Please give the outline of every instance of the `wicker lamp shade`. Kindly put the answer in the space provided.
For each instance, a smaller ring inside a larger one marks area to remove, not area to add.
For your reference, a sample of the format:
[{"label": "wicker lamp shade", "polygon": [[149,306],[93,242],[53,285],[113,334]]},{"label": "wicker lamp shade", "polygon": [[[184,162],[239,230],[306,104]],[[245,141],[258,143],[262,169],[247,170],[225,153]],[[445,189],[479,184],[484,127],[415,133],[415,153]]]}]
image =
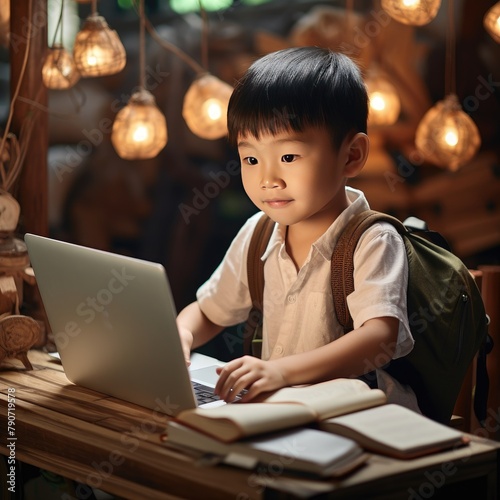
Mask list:
[{"label": "wicker lamp shade", "polygon": [[116,31],[110,29],[105,19],[101,16],[93,14],[87,18],[82,28],[76,36],[73,51],[73,56],[77,67],[82,77],[94,77],[105,76],[115,74],[122,70],[126,63],[126,53]]},{"label": "wicker lamp shade", "polygon": [[485,15],[483,20],[483,24],[486,30],[493,39],[498,43],[500,43],[500,0],[488,10]]},{"label": "wicker lamp shade", "polygon": [[119,111],[113,123],[111,141],[118,155],[123,159],[132,160],[153,158],[163,149],[167,142],[167,127],[165,117],[158,108],[154,96],[149,92],[143,89],[132,95],[127,105]]},{"label": "wicker lamp shade", "polygon": [[365,82],[369,98],[369,125],[374,126],[382,126],[395,124],[398,119],[400,114],[401,106],[400,98],[396,89],[380,72],[374,71],[369,74]]},{"label": "wicker lamp shade", "polygon": [[54,47],[50,48],[44,63],[42,70],[42,76],[45,86],[50,89],[66,89],[70,88],[77,83],[80,78],[80,75],[77,69],[71,54],[60,45],[55,45]]},{"label": "wicker lamp shade", "polygon": [[427,24],[435,18],[439,9],[442,0],[382,0],[381,3],[382,8],[394,19],[406,25],[419,26]]},{"label": "wicker lamp shade", "polygon": [[444,100],[440,101],[425,114],[416,131],[415,143],[417,148],[426,160],[435,165],[455,171],[469,161],[477,152],[481,144],[480,134],[475,124],[469,116],[462,111],[457,96],[450,93]]},{"label": "wicker lamp shade", "polygon": [[204,74],[196,79],[189,88],[184,98],[182,114],[190,130],[196,135],[205,139],[218,139],[224,137],[227,133],[227,110],[229,99],[233,90],[231,86],[212,75],[208,74]]}]

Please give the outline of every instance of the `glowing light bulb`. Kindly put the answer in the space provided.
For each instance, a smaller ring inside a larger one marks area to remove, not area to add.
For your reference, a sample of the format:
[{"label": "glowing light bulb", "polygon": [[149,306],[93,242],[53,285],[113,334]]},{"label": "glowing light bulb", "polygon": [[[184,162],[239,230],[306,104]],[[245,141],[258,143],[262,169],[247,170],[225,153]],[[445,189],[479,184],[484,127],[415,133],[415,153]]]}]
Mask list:
[{"label": "glowing light bulb", "polygon": [[370,106],[374,109],[378,111],[382,111],[386,108],[386,104],[384,98],[382,94],[378,92],[374,92],[371,96],[370,102]]},{"label": "glowing light bulb", "polygon": [[419,4],[419,0],[403,0],[403,5],[406,7],[410,8],[414,8],[418,6]]},{"label": "glowing light bulb", "polygon": [[97,47],[93,47],[91,52],[87,53],[85,57],[86,62],[89,67],[94,67],[101,61],[103,53],[104,52]]},{"label": "glowing light bulb", "polygon": [[216,99],[212,98],[206,101],[203,105],[203,112],[209,119],[213,120],[217,120],[221,118],[222,114],[222,106],[220,101]]},{"label": "glowing light bulb", "polygon": [[381,3],[382,8],[394,19],[404,24],[416,26],[421,26],[427,24],[435,18],[441,4],[441,0],[382,0]]},{"label": "glowing light bulb", "polygon": [[446,129],[444,136],[444,140],[446,144],[452,147],[456,146],[458,143],[458,135],[456,130],[454,129],[448,129],[447,131]]},{"label": "glowing light bulb", "polygon": [[147,127],[144,124],[140,123],[138,124],[137,124],[135,129],[132,134],[133,141],[139,143],[147,141],[149,136],[149,132]]}]

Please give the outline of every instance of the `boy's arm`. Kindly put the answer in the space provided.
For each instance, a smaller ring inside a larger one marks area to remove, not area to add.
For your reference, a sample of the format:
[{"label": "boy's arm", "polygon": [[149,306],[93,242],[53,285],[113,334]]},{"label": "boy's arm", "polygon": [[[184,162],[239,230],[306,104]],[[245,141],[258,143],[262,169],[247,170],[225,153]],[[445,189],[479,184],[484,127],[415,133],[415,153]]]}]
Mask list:
[{"label": "boy's arm", "polygon": [[398,318],[384,317],[368,320],[360,327],[328,344],[304,353],[287,356],[282,358],[265,361],[247,356],[232,361],[219,370],[220,376],[215,390],[221,398],[230,401],[245,388],[249,390],[242,400],[247,401],[264,392],[274,390],[286,386],[314,383],[341,377],[356,377],[384,365],[392,359],[397,341],[399,322]]},{"label": "boy's arm", "polygon": [[184,308],[177,316],[177,324],[185,358],[188,365],[190,364],[190,354],[191,350],[204,344],[210,340],[223,330],[224,327],[213,323],[201,310],[197,302],[195,301]]},{"label": "boy's arm", "polygon": [[362,326],[342,336],[331,343],[300,355],[301,359],[296,359],[296,363],[292,363],[293,356],[276,360],[278,366],[283,373],[288,385],[296,385],[298,379],[309,378],[311,382],[340,377],[356,377],[386,365],[392,359],[397,343],[399,320],[390,316],[382,318],[374,318],[365,322]]}]

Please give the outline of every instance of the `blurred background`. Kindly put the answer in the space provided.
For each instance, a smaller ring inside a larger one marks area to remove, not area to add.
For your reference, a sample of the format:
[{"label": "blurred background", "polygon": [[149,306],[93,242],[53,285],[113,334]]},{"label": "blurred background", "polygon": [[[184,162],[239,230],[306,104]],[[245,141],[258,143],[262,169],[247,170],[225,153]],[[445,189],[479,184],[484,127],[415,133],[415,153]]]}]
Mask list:
[{"label": "blurred background", "polygon": [[[162,263],[167,271],[178,310],[194,299],[196,290],[216,267],[240,226],[255,210],[242,189],[237,169],[237,152],[227,145],[226,138],[204,139],[192,131],[183,116],[183,99],[202,68],[231,87],[256,57],[289,46],[318,45],[351,54],[372,84],[381,75],[398,98],[395,116],[387,122],[370,119],[371,154],[367,167],[350,185],[364,190],[372,207],[400,217],[418,216],[446,237],[454,250],[471,268],[500,262],[500,43],[484,28],[484,15],[496,2],[484,0],[448,0],[439,5],[436,15],[426,24],[415,26],[393,19],[378,1],[243,0],[144,0],[144,11],[149,27],[141,44],[137,1],[129,0],[99,0],[97,10],[120,39],[126,54],[125,68],[112,75],[80,79],[69,89],[49,89],[46,109],[48,133],[47,178],[49,235],[55,238]],[[455,91],[460,108],[474,123],[480,138],[471,157],[452,165],[440,164],[415,146],[416,132],[428,110],[444,99],[450,89]],[[168,142],[153,159],[123,159],[111,142],[111,124],[138,86],[141,78],[167,120]],[[65,0],[47,0],[47,45],[57,39],[71,52],[77,34],[92,11],[92,2]],[[0,57],[0,127],[6,127],[11,94],[9,37],[3,36]],[[59,19],[63,19],[63,30],[56,33]],[[141,74],[141,46],[145,53]],[[453,2],[452,20],[448,3]]]}]

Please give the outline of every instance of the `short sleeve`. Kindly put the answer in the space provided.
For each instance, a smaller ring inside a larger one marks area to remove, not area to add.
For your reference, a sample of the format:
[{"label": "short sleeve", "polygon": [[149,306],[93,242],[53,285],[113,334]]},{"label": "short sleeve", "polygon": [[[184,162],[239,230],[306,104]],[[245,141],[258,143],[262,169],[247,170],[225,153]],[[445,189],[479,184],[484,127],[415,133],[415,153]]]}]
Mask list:
[{"label": "short sleeve", "polygon": [[357,245],[354,256],[354,281],[355,291],[347,297],[348,306],[354,321],[354,328],[358,328],[368,320],[379,317],[394,317],[399,319],[399,327],[397,345],[393,359],[409,354],[413,347],[414,341],[409,326],[407,308],[408,265],[405,247],[402,238],[394,227],[387,223],[376,223],[365,232]]}]

